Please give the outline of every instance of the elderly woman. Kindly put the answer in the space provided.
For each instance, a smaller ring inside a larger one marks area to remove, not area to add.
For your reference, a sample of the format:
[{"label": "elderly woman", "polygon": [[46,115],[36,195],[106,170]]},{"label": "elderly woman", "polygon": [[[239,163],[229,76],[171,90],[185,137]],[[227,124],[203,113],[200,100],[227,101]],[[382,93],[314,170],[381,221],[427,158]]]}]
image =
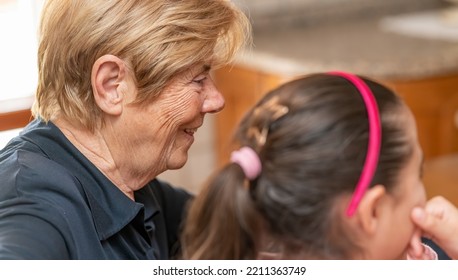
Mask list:
[{"label": "elderly woman", "polygon": [[206,113],[216,113],[224,107],[224,99],[215,87],[209,74],[211,69],[229,62],[249,38],[249,24],[245,15],[227,0],[119,0],[115,1],[95,0],[48,0],[44,7],[40,29],[39,60],[39,80],[33,112],[35,119],[0,152],[0,259],[171,259],[179,248],[177,242],[184,207],[190,195],[154,178],[164,170],[181,168],[187,160],[187,153],[194,140],[194,134],[202,124]]}]

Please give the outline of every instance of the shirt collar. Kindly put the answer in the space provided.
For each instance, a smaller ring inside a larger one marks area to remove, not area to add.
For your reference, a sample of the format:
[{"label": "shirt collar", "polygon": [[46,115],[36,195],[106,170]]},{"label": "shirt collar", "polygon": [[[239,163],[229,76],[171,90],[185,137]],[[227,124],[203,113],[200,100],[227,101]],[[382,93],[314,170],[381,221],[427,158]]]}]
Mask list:
[{"label": "shirt collar", "polygon": [[27,137],[27,132],[30,131],[36,135],[29,140],[37,144],[48,157],[65,167],[80,182],[93,218],[96,229],[100,240],[105,240],[122,229],[137,216],[141,209],[144,209],[145,220],[159,212],[159,207],[154,199],[146,199],[145,197],[148,193],[144,190],[135,191],[135,197],[138,202],[132,201],[123,193],[94,165],[74,146],[52,122],[45,123],[35,119],[22,133],[22,137]]}]

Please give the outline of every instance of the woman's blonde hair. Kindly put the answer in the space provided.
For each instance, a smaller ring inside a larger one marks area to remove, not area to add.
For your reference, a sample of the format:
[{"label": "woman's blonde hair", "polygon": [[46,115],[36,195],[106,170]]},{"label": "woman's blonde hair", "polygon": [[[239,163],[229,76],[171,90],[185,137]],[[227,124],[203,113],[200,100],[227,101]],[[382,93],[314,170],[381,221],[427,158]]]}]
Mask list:
[{"label": "woman's blonde hair", "polygon": [[35,103],[32,110],[35,117],[48,121],[60,114],[70,120],[93,131],[97,125],[96,120],[100,120],[101,112],[94,101],[91,82],[91,72],[94,62],[100,57],[106,54],[114,55],[124,60],[135,77],[138,90],[137,102],[150,101],[159,94],[174,76],[196,64],[209,61],[215,67],[229,63],[241,47],[250,40],[250,24],[244,13],[227,0],[117,0],[113,1],[97,0],[47,0],[43,11],[40,28],[40,38],[38,54],[39,80]]}]

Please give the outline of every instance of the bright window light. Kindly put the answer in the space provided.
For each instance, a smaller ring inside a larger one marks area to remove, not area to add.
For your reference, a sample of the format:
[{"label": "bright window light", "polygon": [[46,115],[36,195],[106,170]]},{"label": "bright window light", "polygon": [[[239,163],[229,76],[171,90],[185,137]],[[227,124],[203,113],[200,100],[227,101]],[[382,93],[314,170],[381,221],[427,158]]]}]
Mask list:
[{"label": "bright window light", "polygon": [[0,84],[2,88],[0,92],[0,102],[9,99],[20,98],[33,95],[37,85],[37,32],[39,17],[44,0],[0,0]]}]

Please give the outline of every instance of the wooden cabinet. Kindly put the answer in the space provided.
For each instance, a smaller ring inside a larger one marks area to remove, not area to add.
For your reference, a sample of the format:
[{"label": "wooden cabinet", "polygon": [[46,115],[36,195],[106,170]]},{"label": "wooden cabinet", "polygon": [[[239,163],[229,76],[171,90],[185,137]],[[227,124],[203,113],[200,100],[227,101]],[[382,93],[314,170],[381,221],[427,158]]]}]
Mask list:
[{"label": "wooden cabinet", "polygon": [[219,167],[228,161],[230,153],[234,147],[233,142],[235,129],[238,124],[247,111],[251,107],[266,93],[281,83],[283,79],[277,76],[268,74],[242,67],[236,66],[230,66],[217,70],[214,74],[214,79],[217,86],[224,96],[226,103],[224,110],[217,114],[215,127],[216,135],[215,137],[216,143],[217,160]]},{"label": "wooden cabinet", "polygon": [[434,158],[425,162],[424,171],[423,182],[425,186],[427,195],[429,197],[433,197],[439,195],[443,196],[450,200],[453,203],[458,206],[458,174],[457,170],[458,166],[458,153],[456,154],[447,155]]},{"label": "wooden cabinet", "polygon": [[0,131],[8,130],[18,128],[24,127],[33,119],[31,113],[30,109],[32,105],[34,100],[34,96],[28,96],[26,97],[18,98],[2,100],[0,102]]},{"label": "wooden cabinet", "polygon": [[[458,75],[431,78],[418,80],[396,80],[380,81],[398,93],[405,101],[411,109],[416,119],[420,144],[423,148],[426,165],[425,170],[425,185],[429,196],[442,194],[458,205],[458,179],[454,173],[452,163],[458,163],[458,160],[445,160],[445,163],[433,163],[433,159],[440,162],[440,156],[447,156],[458,152]],[[217,156],[219,167],[227,162],[230,154],[234,147],[232,143],[234,130],[247,110],[261,97],[271,89],[283,82],[295,77],[282,77],[239,66],[233,66],[220,69],[215,74],[216,85],[223,94],[226,100],[226,108],[216,116],[216,136]],[[434,179],[441,177],[441,182]],[[455,186],[456,190],[451,188]]]},{"label": "wooden cabinet", "polygon": [[32,119],[32,118],[30,110],[21,110],[19,111],[10,112],[6,112],[4,113],[0,112],[0,131],[8,130],[12,129],[19,128],[26,126]]},{"label": "wooden cabinet", "polygon": [[416,119],[419,138],[424,154],[426,160],[439,156],[448,154],[458,152],[458,75],[456,76],[445,76],[419,80],[403,81],[387,81],[383,83],[390,87],[402,97],[411,109]]}]

